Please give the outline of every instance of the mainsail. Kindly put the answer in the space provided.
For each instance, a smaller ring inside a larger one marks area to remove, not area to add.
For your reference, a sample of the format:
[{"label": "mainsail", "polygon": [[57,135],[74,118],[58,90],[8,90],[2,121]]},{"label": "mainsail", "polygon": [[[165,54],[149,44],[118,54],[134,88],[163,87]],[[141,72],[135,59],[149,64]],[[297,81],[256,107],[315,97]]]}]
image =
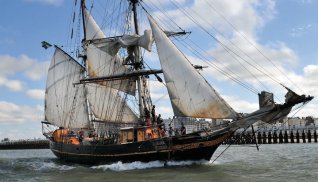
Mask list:
[{"label": "mainsail", "polygon": [[[137,122],[137,117],[127,104],[120,93],[119,90],[129,94],[134,95],[136,90],[135,79],[130,79],[128,80],[122,80],[102,82],[92,83],[87,85],[88,96],[87,96],[90,104],[90,108],[96,117],[101,120],[108,122],[118,122],[120,119],[120,122]],[[88,74],[91,78],[110,75],[120,73],[124,73],[128,72],[127,67],[122,64],[122,60],[116,54],[114,57],[98,48],[93,44],[91,44],[89,40],[101,39],[106,37],[87,10],[85,13],[86,23],[86,38],[88,41],[87,47],[86,45],[87,58],[86,62],[88,67]]]},{"label": "mainsail", "polygon": [[81,77],[84,68],[60,48],[56,47],[56,49],[51,62],[48,73],[46,90],[45,97],[45,120],[55,125],[60,127],[83,128],[87,128],[89,124],[86,100],[84,89],[84,85],[80,84],[76,85],[72,85],[75,83],[78,83]]},{"label": "mainsail", "polygon": [[179,116],[183,116],[203,118],[236,118],[236,113],[220,96],[200,74],[180,51],[176,47],[163,31],[158,26],[152,17],[148,16],[155,40],[156,46],[158,51],[159,57],[165,80],[167,85],[168,91],[175,115]]}]

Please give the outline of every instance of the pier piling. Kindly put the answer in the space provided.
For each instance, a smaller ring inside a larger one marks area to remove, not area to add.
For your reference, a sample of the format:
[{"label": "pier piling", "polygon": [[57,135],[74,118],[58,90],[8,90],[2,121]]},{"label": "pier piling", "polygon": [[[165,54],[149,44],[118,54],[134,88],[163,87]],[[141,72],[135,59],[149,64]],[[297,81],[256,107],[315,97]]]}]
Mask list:
[{"label": "pier piling", "polygon": [[234,136],[226,142],[223,142],[229,144],[232,142],[231,144],[254,144],[257,142],[259,144],[275,144],[280,143],[278,144],[297,143],[314,143],[312,142],[318,143],[318,139],[317,134],[316,127],[305,127],[299,128],[291,127],[292,126],[284,128],[279,129],[273,128],[268,129],[268,128],[259,129],[254,136],[252,130],[248,130],[244,133],[242,135],[238,134],[234,134]]}]

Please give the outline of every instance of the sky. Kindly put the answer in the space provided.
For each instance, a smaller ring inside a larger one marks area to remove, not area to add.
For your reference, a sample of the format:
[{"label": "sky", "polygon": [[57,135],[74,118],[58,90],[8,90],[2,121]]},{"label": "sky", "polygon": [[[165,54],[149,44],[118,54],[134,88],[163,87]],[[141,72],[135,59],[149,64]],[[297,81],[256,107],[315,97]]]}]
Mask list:
[{"label": "sky", "polygon": [[[278,98],[281,102],[286,91],[272,80],[277,80],[300,94],[308,94],[318,97],[318,53],[317,49],[318,35],[318,17],[316,11],[318,7],[318,0],[241,0],[237,1],[225,0],[175,0],[178,9],[168,0],[157,1],[153,0],[144,0],[144,6],[155,18],[164,29],[177,29],[174,22],[183,29],[192,32],[189,36],[173,39],[180,49],[184,49],[187,56],[193,63],[210,66],[201,72],[214,87],[237,112],[252,112],[258,108],[257,94],[253,93],[219,73],[211,66],[211,61],[219,67],[231,70],[237,75],[259,91],[267,89],[278,93]],[[44,118],[44,97],[47,71],[51,57],[53,53],[53,49],[44,50],[39,43],[44,40],[54,44],[66,47],[69,38],[70,24],[74,10],[74,1],[68,0],[24,0],[6,1],[2,0],[2,15],[0,19],[0,139],[7,137],[11,139],[24,139],[43,138],[40,123]],[[164,86],[156,82],[151,82],[150,87],[154,102],[157,106],[157,112],[166,117],[173,116]],[[201,44],[210,62],[197,58],[186,49],[191,41]],[[316,98],[293,116],[311,116],[318,117],[318,103]],[[154,58],[156,51],[154,47],[151,53],[145,52],[145,58],[154,69],[158,66],[158,60]],[[270,74],[271,78],[260,74],[247,63],[237,58],[241,57],[263,68],[265,73]],[[222,45],[234,50],[242,50],[235,56],[227,54]],[[94,8],[100,11],[99,0],[95,0]],[[147,28],[146,22],[143,21],[141,28]],[[191,17],[195,18],[196,22],[191,21]],[[247,69],[241,69],[243,64]],[[103,28],[107,35],[107,28]],[[202,30],[197,30],[200,25]],[[216,39],[222,43],[218,43]]]}]

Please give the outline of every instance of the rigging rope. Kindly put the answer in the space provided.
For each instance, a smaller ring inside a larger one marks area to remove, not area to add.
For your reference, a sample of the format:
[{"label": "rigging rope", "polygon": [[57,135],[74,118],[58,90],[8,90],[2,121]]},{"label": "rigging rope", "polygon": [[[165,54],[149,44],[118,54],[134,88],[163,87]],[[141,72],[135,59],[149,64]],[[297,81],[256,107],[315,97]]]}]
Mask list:
[{"label": "rigging rope", "polygon": [[[261,70],[250,63],[236,52],[235,51],[231,49],[221,41],[215,36],[210,33],[207,29],[200,24],[198,22],[194,17],[189,14],[192,14],[183,8],[179,6],[181,5],[178,6],[178,3],[171,0],[170,1],[175,7],[181,10],[184,15],[186,16],[194,23],[199,27],[206,33],[211,37],[218,43],[222,46],[225,51],[234,59],[246,70],[262,85],[266,88],[266,86],[248,69],[240,62],[238,58],[239,58],[246,63],[255,69],[261,72],[279,84],[281,83],[279,82],[266,73]],[[208,22],[199,15],[198,14],[198,13],[192,10],[199,18],[209,25],[209,22]],[[233,47],[237,47],[236,45],[232,43],[235,46]],[[222,33],[220,33],[223,37],[224,37]],[[213,26],[211,27],[214,29],[215,29]]]},{"label": "rigging rope", "polygon": [[[280,70],[278,66],[276,66],[274,62],[259,49],[244,33],[240,31],[225,17],[214,7],[212,6],[208,0],[206,0],[206,2],[210,8],[211,7],[226,23],[227,23],[234,29],[236,33],[237,33],[247,41],[267,60],[283,75],[284,75],[286,79],[287,79],[297,88],[304,93],[305,93],[302,89],[295,84],[282,70]],[[266,70],[265,68],[262,69]],[[255,62],[256,64],[258,63],[256,62]],[[260,66],[259,64],[258,66]]]},{"label": "rigging rope", "polygon": [[[256,94],[259,93],[257,89],[253,88],[254,87],[249,84],[242,81],[244,79],[238,79],[241,77],[239,76],[229,69],[225,67],[223,63],[210,55],[207,54],[203,49],[199,47],[196,43],[189,39],[191,44],[182,41],[178,41],[185,46],[184,47],[191,51],[191,52],[199,58],[204,62],[208,64],[213,67],[222,74],[227,77],[231,80],[237,83],[245,88],[250,91]],[[223,69],[215,64],[215,63],[207,61],[205,60],[210,60],[191,45],[192,44],[194,45],[201,51],[209,57],[210,57],[220,64],[223,65],[226,70]],[[151,2],[150,2],[153,6],[157,8],[163,14],[169,14],[164,10],[162,10],[160,9]],[[169,18],[171,22],[178,26],[181,30],[182,30],[175,22],[173,19]],[[231,72],[233,74],[239,78],[236,78],[227,72],[227,71]],[[166,25],[168,24],[160,19],[162,18],[157,18]],[[143,5],[140,5],[144,8],[145,9],[143,6]],[[148,5],[144,4],[146,6]]]}]

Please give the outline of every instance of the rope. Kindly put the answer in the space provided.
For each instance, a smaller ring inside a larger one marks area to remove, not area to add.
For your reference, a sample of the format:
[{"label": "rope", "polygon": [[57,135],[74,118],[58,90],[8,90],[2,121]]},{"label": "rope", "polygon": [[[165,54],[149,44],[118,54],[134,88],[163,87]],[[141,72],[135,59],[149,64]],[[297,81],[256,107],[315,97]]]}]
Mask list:
[{"label": "rope", "polygon": [[[178,41],[184,45],[184,47],[191,51],[194,55],[206,63],[211,66],[223,75],[227,77],[231,80],[237,83],[245,88],[250,91],[256,94],[258,93],[258,90],[254,88],[250,85],[240,80],[243,80],[242,78],[240,79],[239,76],[232,71],[228,69],[229,70],[225,70],[218,66],[212,62],[206,61],[206,60],[210,59],[203,55],[196,49],[190,44],[185,42],[180,41]],[[191,43],[201,50],[203,52],[206,54],[207,53],[194,42],[192,41]],[[212,57],[215,61],[222,65],[226,68],[222,62],[217,60],[217,59]],[[156,8],[164,14],[168,14],[165,10],[161,11],[158,7],[154,5]],[[141,4],[142,8],[147,12],[146,8]],[[170,18],[171,22],[177,25],[174,21],[174,20]],[[230,72],[238,78],[236,78],[227,72]],[[166,22],[162,23],[167,25],[167,23]],[[179,26],[178,27],[182,30]],[[210,57],[210,55],[207,56]],[[163,22],[162,20],[161,22]],[[160,18],[159,19],[160,21]],[[185,46],[186,45],[188,46]]]},{"label": "rope", "polygon": [[[234,29],[236,33],[237,33],[247,41],[248,41],[250,45],[251,45],[267,60],[287,79],[297,87],[295,88],[297,88],[304,93],[305,93],[302,89],[295,84],[289,77],[279,69],[272,60],[263,53],[253,42],[248,39],[248,38],[243,32],[239,31],[238,30],[237,28],[218,11],[217,10],[216,8],[212,6],[208,0],[206,0],[207,3],[209,7],[210,7],[226,22]],[[265,68],[262,69],[266,70]],[[256,64],[258,63],[256,62],[255,62]],[[259,64],[258,66],[260,66]]]},{"label": "rope", "polygon": [[[211,164],[213,164],[220,156],[224,154],[224,152],[233,144],[229,144],[217,157],[213,160]],[[237,138],[240,138],[242,135],[249,127],[247,127],[247,129],[246,127],[242,133],[241,131],[240,137]],[[235,143],[238,139],[237,139],[232,143]]]}]

